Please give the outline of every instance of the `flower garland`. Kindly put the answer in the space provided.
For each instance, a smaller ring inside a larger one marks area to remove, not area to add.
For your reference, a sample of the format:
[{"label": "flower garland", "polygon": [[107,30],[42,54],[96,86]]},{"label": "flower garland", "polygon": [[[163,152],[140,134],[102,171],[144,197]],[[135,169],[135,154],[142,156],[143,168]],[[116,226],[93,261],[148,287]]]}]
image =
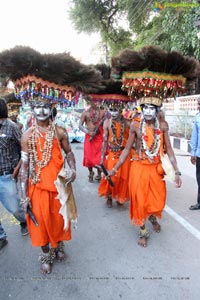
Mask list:
[{"label": "flower garland", "polygon": [[[46,166],[49,162],[51,158],[52,154],[53,140],[55,132],[55,125],[52,123],[46,131],[47,131],[45,138],[43,149],[42,148],[40,142],[40,136],[43,136],[41,132],[40,133],[39,128],[35,127],[34,126],[33,131],[28,141],[28,149],[30,160],[30,166],[31,174],[32,184],[35,184],[40,181],[40,179],[41,169]],[[37,139],[39,139],[39,150],[42,154],[42,158],[43,159],[39,160],[37,152],[36,143],[37,145]],[[36,166],[38,167],[36,173]]]},{"label": "flower garland", "polygon": [[123,146],[124,140],[125,126],[125,122],[119,122],[121,126],[120,127],[120,135],[121,136],[117,137],[117,129],[116,131],[117,124],[116,126],[117,121],[112,120],[111,123],[112,138],[112,142],[117,146],[119,147]]},{"label": "flower garland", "polygon": [[155,160],[157,158],[159,149],[160,147],[160,134],[161,132],[159,126],[159,122],[157,118],[155,119],[154,132],[154,136],[152,144],[151,144],[149,148],[147,144],[148,139],[148,135],[146,133],[146,122],[144,118],[142,116],[140,124],[141,142],[141,152],[143,151],[151,160]]}]

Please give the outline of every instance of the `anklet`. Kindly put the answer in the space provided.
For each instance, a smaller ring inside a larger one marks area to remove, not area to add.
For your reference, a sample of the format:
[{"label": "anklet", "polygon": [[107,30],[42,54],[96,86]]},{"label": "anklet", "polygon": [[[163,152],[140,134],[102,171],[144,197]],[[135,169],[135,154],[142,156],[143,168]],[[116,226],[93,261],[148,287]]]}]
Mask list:
[{"label": "anklet", "polygon": [[144,237],[147,238],[150,236],[149,232],[146,228],[144,229],[140,229],[139,235],[141,239],[142,238]]}]

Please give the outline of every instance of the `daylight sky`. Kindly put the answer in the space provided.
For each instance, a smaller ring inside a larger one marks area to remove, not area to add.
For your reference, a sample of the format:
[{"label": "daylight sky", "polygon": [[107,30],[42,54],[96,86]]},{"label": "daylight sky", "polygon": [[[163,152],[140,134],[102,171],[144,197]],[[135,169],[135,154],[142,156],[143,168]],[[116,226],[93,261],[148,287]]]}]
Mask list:
[{"label": "daylight sky", "polygon": [[0,10],[1,14],[0,19],[0,51],[14,47],[17,45],[29,46],[42,53],[51,53],[70,52],[72,56],[81,60],[84,64],[97,63],[97,46],[99,41],[99,37],[97,34],[89,35],[76,33],[69,21],[67,15],[68,0],[5,0],[0,2]]}]

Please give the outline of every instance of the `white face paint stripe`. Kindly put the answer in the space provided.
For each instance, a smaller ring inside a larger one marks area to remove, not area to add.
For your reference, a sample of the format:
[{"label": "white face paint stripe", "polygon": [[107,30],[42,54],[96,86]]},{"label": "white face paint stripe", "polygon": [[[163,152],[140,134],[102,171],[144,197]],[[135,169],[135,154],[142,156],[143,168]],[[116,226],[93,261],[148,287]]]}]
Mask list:
[{"label": "white face paint stripe", "polygon": [[172,217],[187,230],[196,238],[199,240],[200,240],[200,231],[198,230],[182,217],[173,210],[168,206],[166,205],[164,209],[164,211],[165,211]]},{"label": "white face paint stripe", "polygon": [[42,107],[34,107],[33,111],[34,113],[35,118],[39,120],[46,120],[51,114],[51,109],[48,107],[40,106]]},{"label": "white face paint stripe", "polygon": [[142,112],[145,119],[148,120],[154,119],[156,116],[156,110],[155,106],[151,105],[147,105],[147,103],[143,108]]},{"label": "white face paint stripe", "polygon": [[119,114],[119,112],[115,111],[109,111],[112,117],[117,117]]}]

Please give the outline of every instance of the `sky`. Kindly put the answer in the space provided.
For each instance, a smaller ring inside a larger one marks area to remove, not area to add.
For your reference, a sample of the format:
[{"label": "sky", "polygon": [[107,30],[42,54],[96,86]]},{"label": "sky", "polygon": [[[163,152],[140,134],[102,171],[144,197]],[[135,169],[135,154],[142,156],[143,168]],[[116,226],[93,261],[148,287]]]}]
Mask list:
[{"label": "sky", "polygon": [[5,0],[0,2],[0,10],[1,14],[0,19],[0,51],[12,48],[17,45],[28,46],[42,53],[56,53],[69,52],[74,58],[79,59],[83,64],[98,63],[98,44],[100,39],[98,34],[86,35],[88,34],[79,34],[74,30],[68,17],[67,10],[70,1],[66,0]]}]

